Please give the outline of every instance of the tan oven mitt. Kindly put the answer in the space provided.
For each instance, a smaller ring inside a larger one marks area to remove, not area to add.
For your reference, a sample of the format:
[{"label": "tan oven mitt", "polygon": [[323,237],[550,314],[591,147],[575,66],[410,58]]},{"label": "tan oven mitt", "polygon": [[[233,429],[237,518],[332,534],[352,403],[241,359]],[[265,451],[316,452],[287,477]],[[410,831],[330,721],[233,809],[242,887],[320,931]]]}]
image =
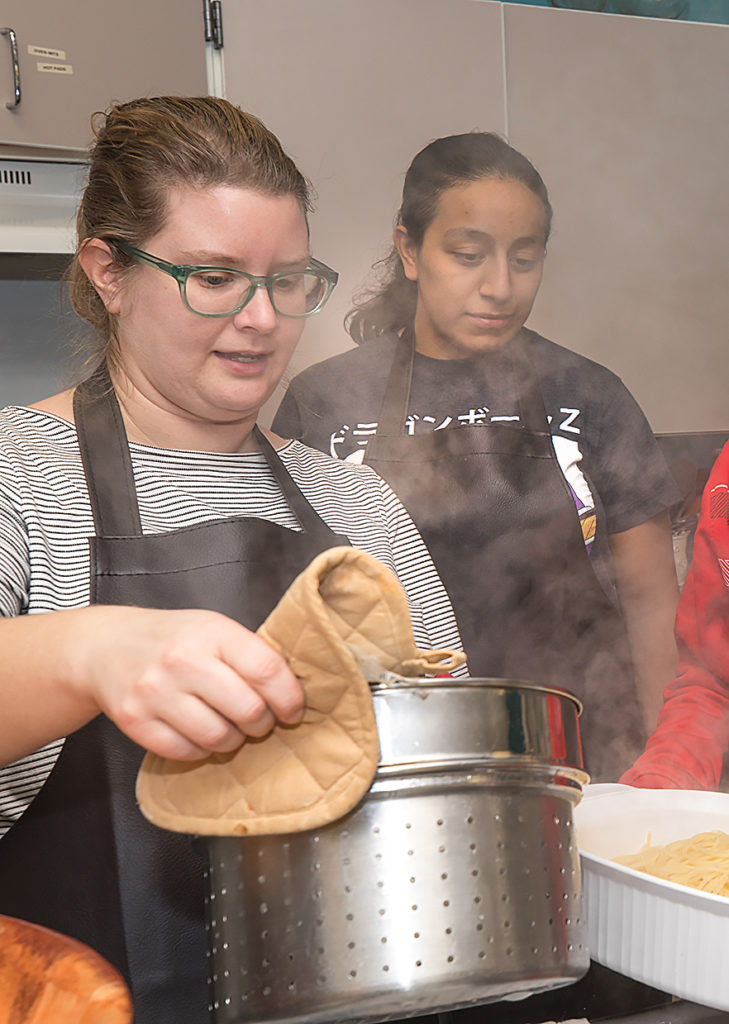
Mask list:
[{"label": "tan oven mitt", "polygon": [[379,746],[369,682],[378,671],[410,676],[448,672],[466,660],[461,651],[421,651],[415,646],[406,596],[395,576],[375,558],[355,548],[339,547],[322,552],[295,580],[257,632],[284,656],[304,688],[307,710],[298,726],[277,725],[263,740],[249,739],[235,752],[195,762],[177,762],[147,753],[137,778],[137,796],[141,810],[153,824],[175,831],[214,835],[245,835],[294,832],[319,827],[345,815],[369,789],[379,761]]}]

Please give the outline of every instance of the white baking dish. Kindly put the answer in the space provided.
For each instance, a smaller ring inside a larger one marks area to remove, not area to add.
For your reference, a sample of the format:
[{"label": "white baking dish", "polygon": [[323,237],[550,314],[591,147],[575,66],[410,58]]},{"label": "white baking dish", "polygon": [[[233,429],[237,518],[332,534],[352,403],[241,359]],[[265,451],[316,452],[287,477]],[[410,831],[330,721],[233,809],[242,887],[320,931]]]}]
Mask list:
[{"label": "white baking dish", "polygon": [[581,804],[575,810],[576,833],[581,856],[584,907],[591,958],[620,973],[683,998],[718,1009],[729,1010],[729,898],[706,894],[611,862],[613,857],[636,852],[650,835],[652,844],[662,844],[718,828],[729,833],[729,794],[690,791],[637,789],[618,785],[595,785],[586,787]]}]

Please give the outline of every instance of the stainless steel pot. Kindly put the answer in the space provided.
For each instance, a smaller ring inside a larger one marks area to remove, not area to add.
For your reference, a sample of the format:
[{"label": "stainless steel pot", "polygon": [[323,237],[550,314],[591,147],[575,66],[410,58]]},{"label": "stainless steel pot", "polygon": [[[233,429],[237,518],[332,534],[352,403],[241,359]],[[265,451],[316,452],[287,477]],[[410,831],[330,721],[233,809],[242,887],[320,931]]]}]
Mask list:
[{"label": "stainless steel pot", "polygon": [[575,981],[586,972],[589,960],[581,911],[581,885],[572,814],[585,782],[578,727],[579,701],[568,693],[506,680],[411,680],[406,686],[372,687],[382,757],[370,792],[350,814],[322,829],[286,836],[209,839],[208,929],[215,1024],[301,1024],[380,1021],[507,998],[518,998]]}]

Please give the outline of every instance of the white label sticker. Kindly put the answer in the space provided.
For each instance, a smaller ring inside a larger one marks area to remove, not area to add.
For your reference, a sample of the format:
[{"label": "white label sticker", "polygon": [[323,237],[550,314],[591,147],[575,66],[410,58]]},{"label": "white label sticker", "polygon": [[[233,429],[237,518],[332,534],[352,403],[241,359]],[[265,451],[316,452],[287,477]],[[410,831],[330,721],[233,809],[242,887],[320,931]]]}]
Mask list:
[{"label": "white label sticker", "polygon": [[42,72],[68,75],[73,74],[73,67],[69,64],[56,64],[37,62],[37,71]]},{"label": "white label sticker", "polygon": [[44,58],[62,60],[66,60],[66,52],[62,50],[32,45],[28,45],[27,48],[29,55]]}]

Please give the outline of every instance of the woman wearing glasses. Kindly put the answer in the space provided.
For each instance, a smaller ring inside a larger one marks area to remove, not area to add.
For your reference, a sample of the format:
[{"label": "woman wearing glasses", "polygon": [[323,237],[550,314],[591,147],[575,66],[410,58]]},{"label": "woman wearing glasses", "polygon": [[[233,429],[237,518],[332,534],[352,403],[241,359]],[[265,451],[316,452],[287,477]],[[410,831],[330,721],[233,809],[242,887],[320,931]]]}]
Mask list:
[{"label": "woman wearing glasses", "polygon": [[416,155],[405,177],[402,204],[382,278],[350,314],[347,325],[357,347],[304,371],[290,384],[273,427],[341,459],[374,467],[395,490],[419,527],[453,601],[471,674],[528,679],[571,688],[585,701],[581,724],[587,766],[594,780],[615,780],[641,750],[645,724],[655,723],[664,685],[671,679],[675,658],[672,631],[677,595],[667,508],[679,497],[642,412],[621,382],[611,372],[524,327],[540,286],[552,212],[544,181],[528,160],[496,134],[475,132],[437,139]]},{"label": "woman wearing glasses", "polygon": [[235,750],[247,737],[265,736],[276,720],[294,724],[302,713],[303,693],[285,663],[253,633],[291,581],[322,549],[347,542],[367,550],[397,572],[410,601],[416,641],[423,646],[459,646],[451,606],[415,527],[388,487],[370,469],[348,466],[257,427],[257,414],[278,383],[305,324],[326,302],[338,276],[309,254],[307,183],[273,135],[256,119],[220,99],[143,99],[113,107],[98,125],[78,221],[78,248],[70,279],[73,307],[95,328],[100,342],[89,376],[77,388],[26,408],[10,407],[0,413],[0,747],[0,912],[37,921],[88,942],[130,979],[138,1024],[197,1024],[206,1018],[207,999],[201,858],[189,841],[146,824],[134,802],[134,780],[144,749],[182,760]]}]

